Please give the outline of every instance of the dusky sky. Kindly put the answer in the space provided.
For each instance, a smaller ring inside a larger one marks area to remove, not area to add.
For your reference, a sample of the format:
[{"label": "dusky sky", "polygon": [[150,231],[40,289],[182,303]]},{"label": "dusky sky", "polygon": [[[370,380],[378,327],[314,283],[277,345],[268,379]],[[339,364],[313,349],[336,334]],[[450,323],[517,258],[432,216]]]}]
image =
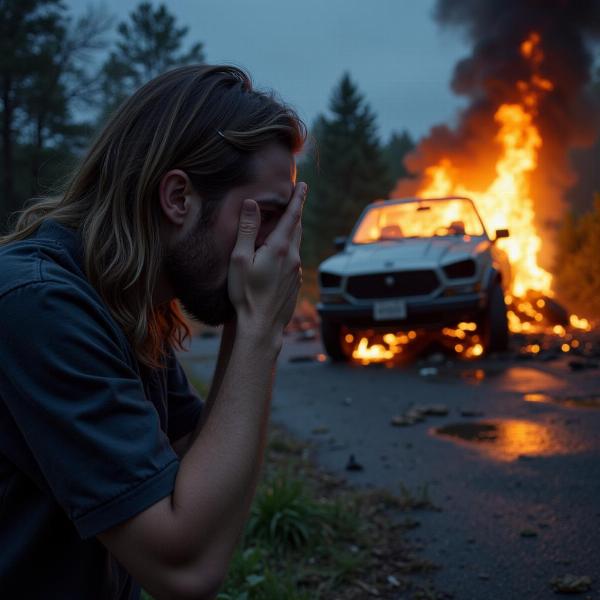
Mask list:
[{"label": "dusky sky", "polygon": [[[434,0],[305,0],[299,3],[288,0],[168,0],[167,9],[176,16],[178,24],[190,27],[186,42],[202,41],[207,62],[236,64],[248,70],[259,87],[273,89],[298,110],[309,126],[318,113],[326,111],[333,88],[345,70],[349,72],[377,116],[380,135],[385,141],[391,132],[406,129],[417,139],[439,122],[450,122],[461,105],[461,100],[452,94],[449,83],[455,63],[469,52],[469,46],[457,31],[442,29],[433,19]],[[115,24],[125,19],[140,0],[104,0],[100,6],[115,17]],[[77,15],[90,3],[85,0],[67,0],[67,4]]]}]

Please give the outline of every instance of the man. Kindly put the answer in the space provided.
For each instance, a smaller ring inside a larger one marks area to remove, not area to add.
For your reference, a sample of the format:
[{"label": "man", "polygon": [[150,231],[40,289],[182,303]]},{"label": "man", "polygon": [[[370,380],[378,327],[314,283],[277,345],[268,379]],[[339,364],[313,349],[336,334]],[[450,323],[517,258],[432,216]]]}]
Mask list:
[{"label": "man", "polygon": [[[13,232],[0,240],[0,547],[0,598],[138,599],[140,585],[157,598],[213,598],[224,578],[252,501],[263,454],[274,370],[284,327],[291,318],[301,280],[300,260],[301,214],[307,185],[295,181],[294,155],[301,148],[306,132],[294,112],[266,94],[254,91],[247,76],[235,67],[193,66],[173,70],[146,84],[122,105],[100,134],[59,198],[41,200],[22,213]],[[186,332],[175,298],[195,318],[213,324],[224,323],[221,348],[210,393],[204,406],[190,387],[172,349],[180,347]]]}]

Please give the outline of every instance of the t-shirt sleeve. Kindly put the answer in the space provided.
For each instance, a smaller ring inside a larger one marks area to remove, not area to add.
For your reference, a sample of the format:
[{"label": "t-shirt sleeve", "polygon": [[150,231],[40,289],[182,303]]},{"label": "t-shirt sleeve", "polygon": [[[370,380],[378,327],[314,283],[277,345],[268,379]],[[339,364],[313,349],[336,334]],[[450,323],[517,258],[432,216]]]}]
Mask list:
[{"label": "t-shirt sleeve", "polygon": [[107,310],[92,294],[67,283],[35,282],[13,290],[0,298],[2,333],[0,337],[0,394],[26,442],[50,492],[74,524],[82,538],[89,538],[139,513],[172,492],[179,464],[178,459],[160,425],[158,414],[153,404],[146,398],[141,381],[127,354],[127,348]]},{"label": "t-shirt sleeve", "polygon": [[168,355],[167,383],[168,403],[168,435],[172,443],[194,430],[203,409],[203,402],[197,392],[191,385],[181,365],[172,351]]}]

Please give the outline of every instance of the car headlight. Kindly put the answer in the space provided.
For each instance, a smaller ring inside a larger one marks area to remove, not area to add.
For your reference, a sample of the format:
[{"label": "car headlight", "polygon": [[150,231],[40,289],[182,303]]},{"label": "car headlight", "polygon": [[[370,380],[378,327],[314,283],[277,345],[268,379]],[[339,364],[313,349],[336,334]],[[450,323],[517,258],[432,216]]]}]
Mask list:
[{"label": "car headlight", "polygon": [[443,270],[446,276],[450,279],[461,279],[475,276],[476,272],[476,265],[475,261],[471,259],[467,259],[444,266]]},{"label": "car headlight", "polygon": [[323,288],[336,288],[340,287],[342,281],[342,277],[338,275],[326,272],[319,272],[319,278],[320,286]]}]

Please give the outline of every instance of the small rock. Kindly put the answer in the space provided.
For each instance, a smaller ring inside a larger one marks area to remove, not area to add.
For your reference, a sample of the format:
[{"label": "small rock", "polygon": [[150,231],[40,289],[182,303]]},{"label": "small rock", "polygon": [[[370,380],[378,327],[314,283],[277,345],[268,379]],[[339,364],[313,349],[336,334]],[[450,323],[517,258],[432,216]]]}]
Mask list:
[{"label": "small rock", "polygon": [[584,370],[589,369],[596,369],[600,366],[598,363],[591,361],[585,361],[571,360],[568,364],[571,370],[575,372]]},{"label": "small rock", "polygon": [[345,399],[344,397],[343,404],[345,406],[351,406],[352,404],[352,398],[350,397],[346,397]]},{"label": "small rock", "polygon": [[461,416],[466,417],[480,417],[484,415],[484,413],[480,411],[469,409],[461,409],[460,414]]},{"label": "small rock", "polygon": [[312,429],[312,431],[313,434],[325,434],[329,432],[330,431],[328,427],[324,426],[318,426]]},{"label": "small rock", "polygon": [[538,535],[537,531],[530,529],[527,528],[520,531],[520,535],[521,537],[530,538],[537,537]]},{"label": "small rock", "polygon": [[430,405],[419,407],[419,411],[426,415],[433,416],[444,416],[448,415],[449,411],[448,406],[441,404],[434,404]]},{"label": "small rock", "polygon": [[364,470],[364,468],[361,464],[356,461],[354,454],[350,454],[348,461],[345,468],[349,471],[360,471]]},{"label": "small rock", "polygon": [[391,425],[399,427],[400,426],[406,426],[414,424],[414,420],[410,419],[403,415],[397,415],[392,417],[391,422],[390,420]]},{"label": "small rock", "polygon": [[567,594],[572,593],[582,593],[590,590],[592,582],[591,578],[588,576],[579,576],[568,574],[561,577],[556,577],[549,581],[553,590],[558,593],[563,593]]},{"label": "small rock", "polygon": [[419,375],[423,377],[428,377],[437,375],[439,371],[437,367],[424,367],[420,369],[419,370]]},{"label": "small rock", "polygon": [[406,412],[404,416],[410,420],[414,422],[422,422],[424,419],[424,415],[423,411],[416,407],[410,409]]},{"label": "small rock", "polygon": [[490,575],[482,572],[478,574],[478,578],[482,580],[488,580],[490,579]]},{"label": "small rock", "polygon": [[317,335],[317,334],[316,330],[312,329],[305,329],[307,330],[303,330],[298,334],[297,339],[297,341],[311,341],[316,339]]},{"label": "small rock", "polygon": [[534,460],[538,457],[534,455],[521,454],[519,455],[518,456],[518,460],[523,461],[529,461]]},{"label": "small rock", "polygon": [[394,576],[393,575],[389,575],[387,578],[387,582],[393,587],[400,587],[400,583],[398,579]]}]

